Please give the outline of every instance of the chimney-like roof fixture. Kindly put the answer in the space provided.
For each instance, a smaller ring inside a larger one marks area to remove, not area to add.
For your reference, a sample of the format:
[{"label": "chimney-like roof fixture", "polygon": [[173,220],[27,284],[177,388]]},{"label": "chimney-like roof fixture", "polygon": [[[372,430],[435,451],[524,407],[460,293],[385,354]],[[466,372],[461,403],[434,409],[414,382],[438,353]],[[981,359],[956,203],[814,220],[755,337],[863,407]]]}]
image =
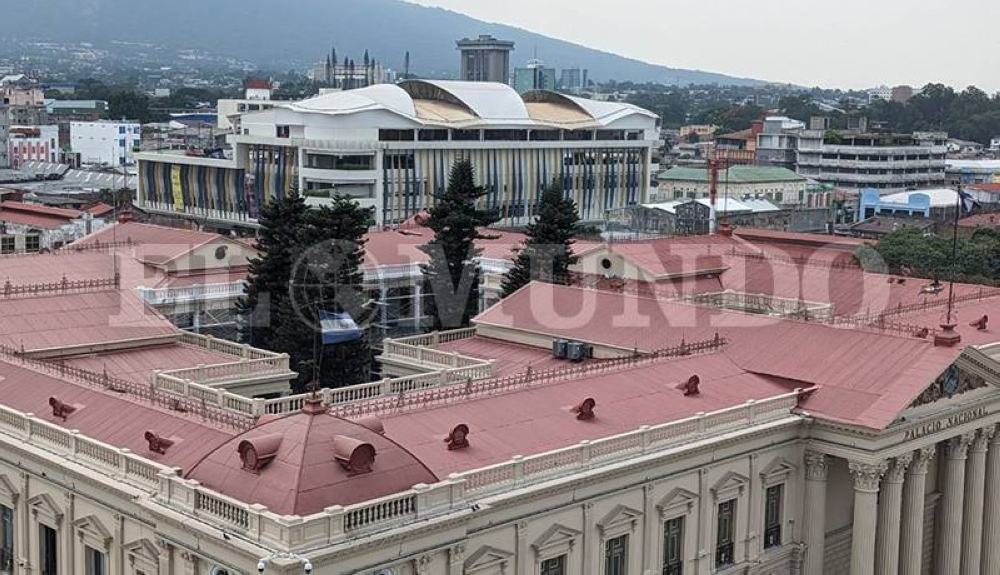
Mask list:
[{"label": "chimney-like roof fixture", "polygon": [[144,433],[144,437],[148,443],[150,451],[159,454],[165,454],[168,448],[172,446],[175,443],[173,441],[158,435],[154,432],[149,430]]},{"label": "chimney-like roof fixture", "polygon": [[272,461],[276,456],[282,440],[282,435],[278,434],[269,434],[243,440],[238,444],[238,450],[242,464],[244,469],[251,472],[258,473]]},{"label": "chimney-like roof fixture", "polygon": [[338,462],[351,476],[369,473],[373,470],[373,466],[376,454],[375,448],[370,444],[354,438],[336,434],[333,439],[334,456]]},{"label": "chimney-like roof fixture", "polygon": [[596,401],[592,398],[586,398],[579,404],[573,408],[573,412],[577,414],[576,418],[582,421],[591,420],[595,418],[594,408],[596,407]]},{"label": "chimney-like roof fixture", "polygon": [[49,404],[51,407],[53,416],[60,418],[64,421],[66,421],[68,416],[77,410],[77,408],[73,406],[64,403],[56,397],[53,396],[49,398]]},{"label": "chimney-like roof fixture", "polygon": [[447,450],[455,450],[467,448],[470,444],[468,440],[469,430],[468,425],[463,423],[458,425],[450,432],[445,441],[447,444]]}]

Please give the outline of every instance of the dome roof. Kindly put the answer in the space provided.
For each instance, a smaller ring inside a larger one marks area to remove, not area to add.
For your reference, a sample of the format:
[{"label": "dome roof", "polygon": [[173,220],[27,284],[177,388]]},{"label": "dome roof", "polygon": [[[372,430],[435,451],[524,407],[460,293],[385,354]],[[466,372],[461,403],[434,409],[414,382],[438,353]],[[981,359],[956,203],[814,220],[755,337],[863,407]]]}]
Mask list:
[{"label": "dome roof", "polygon": [[260,503],[279,515],[309,515],[335,505],[348,505],[403,492],[420,483],[433,484],[439,480],[424,464],[398,444],[362,425],[336,417],[307,405],[302,411],[266,422],[233,438],[201,460],[185,476],[221,493],[248,503]]}]

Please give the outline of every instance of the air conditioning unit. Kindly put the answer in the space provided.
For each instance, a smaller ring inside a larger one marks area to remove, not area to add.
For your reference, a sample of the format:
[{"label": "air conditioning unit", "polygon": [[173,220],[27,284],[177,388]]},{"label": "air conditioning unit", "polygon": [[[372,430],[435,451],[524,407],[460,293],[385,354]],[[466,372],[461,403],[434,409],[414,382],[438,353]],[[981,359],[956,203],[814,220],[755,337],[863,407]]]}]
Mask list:
[{"label": "air conditioning unit", "polygon": [[553,341],[552,348],[552,354],[554,358],[559,359],[566,359],[568,352],[568,346],[569,342],[564,339],[557,339]]},{"label": "air conditioning unit", "polygon": [[568,343],[567,350],[567,356],[569,360],[576,362],[582,361],[592,355],[592,350],[590,346],[582,342],[573,341]]}]

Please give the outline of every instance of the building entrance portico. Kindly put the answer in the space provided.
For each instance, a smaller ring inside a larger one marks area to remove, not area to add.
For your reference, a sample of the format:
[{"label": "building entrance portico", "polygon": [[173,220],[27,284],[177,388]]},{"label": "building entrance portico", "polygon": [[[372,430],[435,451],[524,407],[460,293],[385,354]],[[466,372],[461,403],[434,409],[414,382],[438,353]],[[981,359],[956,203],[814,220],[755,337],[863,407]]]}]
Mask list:
[{"label": "building entrance portico", "polygon": [[814,422],[804,458],[805,473],[803,543],[805,547],[802,574],[900,575],[997,573],[1000,568],[1000,546],[996,543],[1000,530],[1000,437],[996,431],[1000,412],[1000,390],[960,361],[933,384],[930,390],[949,384],[952,395],[925,392],[882,433],[864,432],[824,422]]}]

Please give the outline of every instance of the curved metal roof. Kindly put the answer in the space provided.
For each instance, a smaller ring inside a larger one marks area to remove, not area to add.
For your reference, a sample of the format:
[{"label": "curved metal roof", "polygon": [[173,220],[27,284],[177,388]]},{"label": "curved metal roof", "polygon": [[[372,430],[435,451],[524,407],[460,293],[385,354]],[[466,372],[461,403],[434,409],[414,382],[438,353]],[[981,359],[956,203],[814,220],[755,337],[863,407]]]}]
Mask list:
[{"label": "curved metal roof", "polygon": [[417,115],[413,101],[409,94],[396,85],[386,84],[379,84],[358,89],[326,94],[298,102],[289,103],[283,106],[294,111],[330,114],[348,114],[372,110],[385,109],[415,119]]},{"label": "curved metal roof", "polygon": [[445,100],[463,105],[481,119],[488,122],[517,123],[521,122],[530,123],[531,119],[524,102],[518,93],[508,85],[490,82],[441,81],[430,80],[407,80],[400,83],[399,87],[406,91],[415,99]]},{"label": "curved metal roof", "polygon": [[359,89],[327,94],[302,101],[282,105],[287,109],[298,112],[343,115],[373,110],[386,110],[427,125],[463,126],[481,125],[546,126],[570,129],[591,129],[609,125],[626,117],[637,114],[655,120],[656,114],[626,103],[594,101],[547,91],[531,91],[521,96],[511,87],[501,83],[428,80],[405,80],[396,85],[381,84]]}]

